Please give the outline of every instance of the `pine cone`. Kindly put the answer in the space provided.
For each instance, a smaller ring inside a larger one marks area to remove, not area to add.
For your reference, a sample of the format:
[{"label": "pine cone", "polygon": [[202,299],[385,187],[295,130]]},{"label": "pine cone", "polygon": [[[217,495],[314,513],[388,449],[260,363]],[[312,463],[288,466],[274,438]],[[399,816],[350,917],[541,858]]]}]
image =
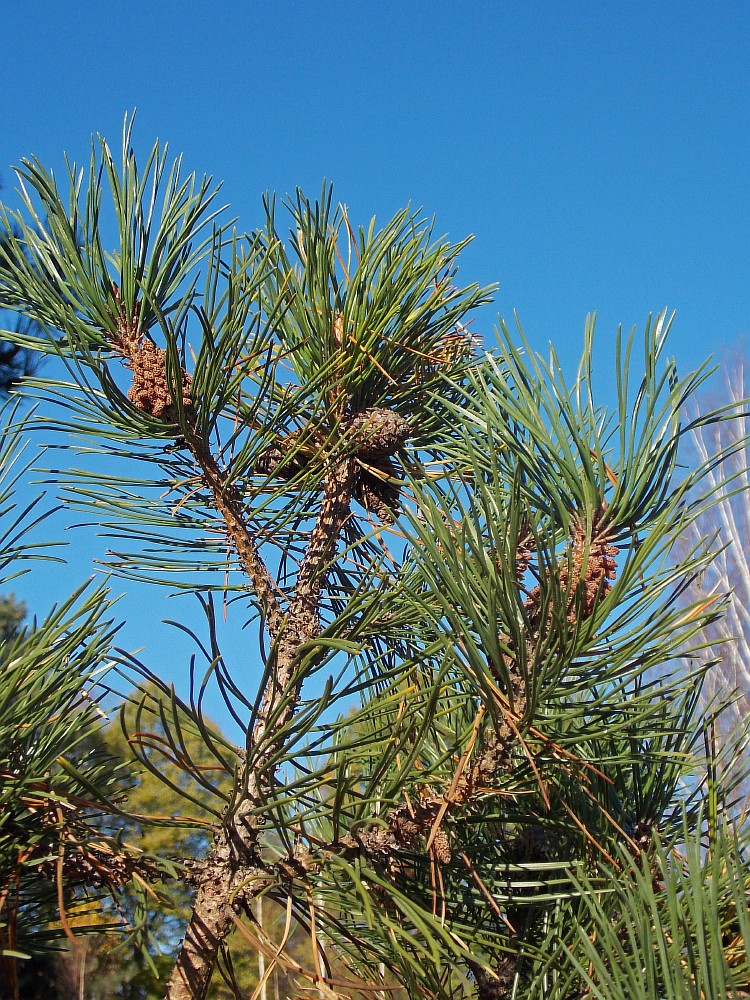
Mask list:
[{"label": "pine cone", "polygon": [[389,525],[394,522],[400,499],[400,489],[398,485],[388,480],[395,478],[397,470],[391,461],[387,458],[380,461],[372,460],[368,463],[375,469],[382,472],[385,478],[381,478],[373,472],[363,468],[358,468],[354,491],[354,497],[367,511],[375,516],[381,524]]},{"label": "pine cone", "polygon": [[411,428],[408,421],[402,416],[394,411],[386,408],[368,408],[352,416],[347,422],[346,426],[356,445],[356,454],[363,459],[374,458],[382,458],[393,455],[411,436]]},{"label": "pine cone", "polygon": [[[139,409],[158,419],[169,419],[174,402],[167,380],[166,367],[166,352],[149,340],[144,339],[138,346],[134,347],[126,365],[133,370],[133,383],[128,392],[128,398]],[[182,374],[182,402],[186,407],[191,405],[190,389],[191,381],[189,376],[183,369]]]}]

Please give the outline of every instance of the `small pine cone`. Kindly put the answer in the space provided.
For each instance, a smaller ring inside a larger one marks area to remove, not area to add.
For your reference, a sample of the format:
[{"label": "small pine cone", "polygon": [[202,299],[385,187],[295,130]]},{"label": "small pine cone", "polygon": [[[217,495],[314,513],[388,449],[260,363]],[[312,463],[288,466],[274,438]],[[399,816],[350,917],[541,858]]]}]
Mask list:
[{"label": "small pine cone", "polygon": [[385,408],[374,407],[362,411],[352,416],[347,422],[347,429],[356,443],[356,452],[362,459],[383,457],[392,455],[411,437],[411,428],[408,421],[395,411]]},{"label": "small pine cone", "polygon": [[516,573],[519,584],[523,585],[526,574],[532,562],[534,554],[534,542],[533,535],[525,518],[519,530],[516,542]]},{"label": "small pine cone", "polygon": [[584,577],[584,615],[591,615],[598,599],[605,596],[611,588],[611,583],[616,577],[616,565],[615,558],[618,553],[617,548],[599,540],[592,543],[588,562],[586,566]]},{"label": "small pine cone", "polygon": [[[167,382],[166,365],[166,352],[148,340],[144,340],[139,346],[134,349],[127,363],[133,372],[133,383],[128,393],[128,398],[139,409],[158,419],[169,419],[174,402]],[[190,395],[191,379],[183,369],[182,378],[183,406],[190,406],[192,402]]]},{"label": "small pine cone", "polygon": [[300,432],[296,432],[277,439],[277,443],[265,449],[256,462],[254,472],[266,475],[276,475],[283,479],[290,479],[303,469],[305,465],[304,457],[301,453],[293,454]]},{"label": "small pine cone", "polygon": [[255,474],[274,475],[284,480],[289,480],[314,463],[319,462],[321,453],[315,437],[311,437],[308,430],[303,429],[278,438],[276,443],[265,449],[257,459],[254,469]]},{"label": "small pine cone", "polygon": [[381,524],[388,525],[393,524],[400,499],[400,490],[398,486],[390,482],[383,481],[373,474],[360,469],[354,492],[355,499],[370,513],[374,515]]},{"label": "small pine cone", "polygon": [[369,855],[389,855],[393,853],[395,847],[393,833],[389,829],[373,827],[359,832],[357,838],[363,850]]},{"label": "small pine cone", "polygon": [[253,469],[254,473],[266,475],[272,475],[277,474],[284,478],[288,478],[293,474],[293,470],[288,465],[281,469],[278,468],[283,460],[284,454],[279,447],[272,445],[263,451],[257,460]]},{"label": "small pine cone", "polygon": [[420,833],[420,828],[416,821],[411,818],[407,815],[400,815],[398,811],[389,817],[389,823],[395,840],[399,847],[406,848],[413,846]]},{"label": "small pine cone", "polygon": [[476,1000],[505,1000],[511,993],[515,979],[515,968],[513,960],[508,956],[500,960],[492,977],[476,965],[472,968],[477,984]]},{"label": "small pine cone", "polygon": [[[572,560],[573,584],[582,583],[583,606],[581,610],[584,617],[589,617],[594,611],[597,601],[604,597],[611,588],[611,583],[616,577],[616,557],[619,550],[607,541],[606,507],[603,503],[594,516],[592,538],[588,537],[584,521],[574,521],[572,533]],[[566,586],[568,581],[568,570],[566,566],[561,573],[561,582]],[[577,615],[576,609],[572,609],[568,619],[575,623]]]},{"label": "small pine cone", "polygon": [[437,831],[433,839],[432,848],[435,856],[439,862],[446,864],[450,863],[452,856],[452,852],[448,836],[445,830],[441,827]]}]

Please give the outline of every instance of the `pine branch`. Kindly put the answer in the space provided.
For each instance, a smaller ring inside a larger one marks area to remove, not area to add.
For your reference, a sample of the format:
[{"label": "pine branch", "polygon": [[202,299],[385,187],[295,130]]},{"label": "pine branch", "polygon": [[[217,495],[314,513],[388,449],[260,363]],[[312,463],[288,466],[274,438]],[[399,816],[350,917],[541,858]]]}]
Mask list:
[{"label": "pine branch", "polygon": [[222,472],[202,437],[189,422],[185,435],[185,441],[202,473],[206,485],[210,490],[214,503],[224,519],[227,535],[237,552],[243,569],[252,585],[270,635],[273,639],[283,630],[285,617],[282,605],[282,595],[276,583],[271,576],[260,554],[256,540],[246,523],[245,510],[235,488],[228,481],[227,475]]},{"label": "pine branch", "polygon": [[[258,833],[257,819],[252,815],[270,789],[263,787],[261,776],[271,783],[266,761],[277,753],[278,745],[296,710],[303,678],[294,679],[298,651],[303,644],[315,638],[321,629],[317,608],[325,573],[350,507],[354,478],[354,463],[347,457],[331,468],[326,479],[319,517],[313,530],[300,567],[296,591],[283,618],[272,589],[273,584],[237,509],[224,495],[213,459],[188,438],[247,571],[257,590],[259,581],[263,589],[266,626],[275,646],[272,670],[261,698],[259,710],[249,737],[242,795],[231,816],[231,827],[218,832],[208,863],[200,867],[195,904],[167,990],[167,1000],[204,1000],[222,942],[233,928],[239,903],[247,904],[269,881],[264,871],[254,875],[247,862],[254,859]],[[274,720],[274,737],[268,738],[269,721]]]}]

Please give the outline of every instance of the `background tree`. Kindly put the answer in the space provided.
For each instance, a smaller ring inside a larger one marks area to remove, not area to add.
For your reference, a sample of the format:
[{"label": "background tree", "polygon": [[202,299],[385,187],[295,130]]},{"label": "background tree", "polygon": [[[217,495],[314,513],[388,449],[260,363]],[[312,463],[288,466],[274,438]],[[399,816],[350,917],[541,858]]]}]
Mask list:
[{"label": "background tree", "polygon": [[[748,503],[750,452],[748,441],[747,388],[743,355],[739,354],[720,368],[721,381],[710,393],[693,400],[690,415],[693,419],[703,410],[709,409],[712,399],[721,398],[727,407],[726,420],[696,425],[691,443],[699,462],[705,462],[713,454],[724,453],[726,457],[707,470],[707,481],[718,501],[696,520],[683,547],[700,544],[701,538],[710,538],[716,550],[714,558],[692,582],[686,596],[689,601],[708,601],[730,589],[731,595],[724,614],[708,622],[702,632],[707,657],[715,659],[702,689],[703,701],[709,711],[714,703],[725,706],[716,721],[716,738],[723,742],[735,743],[750,712],[750,567],[745,542],[750,535],[750,507]],[[735,758],[729,758],[729,763],[740,767],[748,749],[745,745]],[[750,797],[750,786],[746,782],[742,791]]]},{"label": "background tree", "polygon": [[17,637],[21,629],[22,623],[26,616],[26,608],[23,602],[17,601],[12,593],[8,595],[0,597],[0,643],[5,644]]},{"label": "background tree", "polygon": [[[155,886],[159,895],[144,898],[125,886],[118,896],[118,908],[130,923],[138,919],[138,911],[145,907],[149,933],[146,951],[123,947],[121,929],[109,926],[96,933],[90,933],[57,956],[58,977],[79,985],[88,1000],[156,1000],[163,995],[165,980],[174,962],[192,905],[192,894],[181,880],[168,879]],[[210,844],[210,837],[198,825],[180,822],[187,805],[178,788],[185,775],[179,765],[162,756],[158,758],[159,776],[137,761],[118,719],[97,734],[101,747],[128,774],[128,786],[119,806],[128,810],[112,820],[112,826],[128,844],[137,844],[146,855],[172,858],[203,857]],[[233,943],[233,979],[244,996],[250,996],[259,983],[259,960],[257,950],[239,935]],[[147,715],[154,711],[163,692],[153,684],[146,684],[135,702],[125,704],[124,728],[136,732],[135,715],[145,704]],[[211,759],[202,740],[189,735],[185,745],[192,760],[210,767]],[[267,902],[262,922],[267,932],[281,934],[283,914]],[[214,1000],[231,1000],[234,994],[220,976],[214,977],[209,996]],[[282,996],[291,995],[290,976],[276,973],[275,981]],[[288,945],[300,962],[307,958],[304,939]],[[206,823],[211,818],[196,802],[190,810],[192,817]],[[148,727],[152,738],[160,734],[157,719]]]},{"label": "background tree", "polygon": [[[279,235],[272,198],[263,229],[242,237],[220,221],[210,180],[182,179],[157,143],[140,173],[126,128],[120,165],[100,140],[85,171],[70,167],[68,194],[36,160],[22,163],[26,205],[5,220],[18,234],[0,257],[5,294],[14,309],[62,338],[12,334],[15,344],[62,357],[71,378],[35,380],[36,394],[65,402],[62,416],[43,425],[83,436],[89,453],[131,461],[126,473],[91,467],[63,477],[63,496],[123,541],[110,566],[123,576],[194,591],[202,617],[180,623],[196,642],[193,690],[183,699],[146,667],[120,653],[122,668],[137,668],[159,695],[146,694],[127,729],[134,754],[185,800],[185,816],[174,823],[210,836],[207,856],[181,858],[181,879],[194,890],[193,908],[166,995],[203,999],[217,966],[231,975],[231,932],[239,933],[309,989],[329,998],[404,991],[412,997],[613,997],[610,986],[647,964],[654,979],[629,979],[629,997],[692,996],[705,984],[735,994],[748,983],[748,926],[741,914],[748,831],[728,831],[721,807],[732,803],[733,785],[720,783],[699,701],[705,664],[686,677],[680,663],[719,606],[680,601],[687,584],[713,557],[701,546],[674,564],[673,545],[711,501],[701,493],[707,463],[676,477],[678,449],[691,427],[679,415],[706,376],[704,370],[682,376],[665,356],[666,316],[648,323],[639,367],[633,335],[616,341],[617,398],[612,412],[593,403],[591,320],[576,381],[569,388],[553,351],[547,363],[501,324],[496,351],[478,352],[465,324],[489,291],[455,284],[460,245],[434,239],[430,226],[409,211],[356,230],[327,187],[317,203],[295,195],[288,244]],[[240,626],[257,628],[260,659],[229,666],[217,641],[212,591],[222,591]],[[682,892],[685,870],[705,907],[684,908],[679,964],[646,960],[661,943],[635,933],[645,923],[667,927]],[[210,728],[202,708],[208,684],[215,684],[246,738],[239,748]],[[274,900],[287,916],[282,934],[272,939],[257,922],[257,900]],[[300,968],[286,945],[295,924],[311,942],[310,966]],[[704,841],[717,862],[706,878],[694,870]],[[106,252],[102,236],[107,205],[119,242]],[[179,781],[161,769],[163,759],[178,767]]]}]

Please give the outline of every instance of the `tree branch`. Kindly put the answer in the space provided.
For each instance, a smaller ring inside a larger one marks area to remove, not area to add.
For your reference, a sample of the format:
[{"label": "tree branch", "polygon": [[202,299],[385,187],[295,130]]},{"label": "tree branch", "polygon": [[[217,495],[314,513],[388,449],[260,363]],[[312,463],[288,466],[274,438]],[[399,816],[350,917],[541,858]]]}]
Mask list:
[{"label": "tree branch", "polygon": [[[225,485],[225,478],[201,438],[195,433],[187,441],[221,512],[244,569],[252,581],[265,615],[265,624],[276,645],[274,667],[265,687],[253,732],[249,735],[243,797],[226,827],[218,832],[209,858],[197,879],[198,887],[195,903],[178,958],[167,987],[166,1000],[205,1000],[220,946],[234,925],[234,895],[240,887],[243,901],[258,894],[265,883],[264,877],[248,878],[241,870],[253,858],[259,826],[253,812],[262,801],[266,790],[261,783],[265,760],[269,760],[277,750],[277,740],[269,741],[259,758],[250,750],[263,744],[271,719],[281,731],[294,715],[299,699],[301,680],[294,682],[297,653],[302,644],[316,637],[320,630],[318,606],[326,570],[349,512],[356,468],[350,457],[330,467],[326,480],[320,513],[307,546],[299,572],[295,594],[284,615],[279,599],[279,590],[258,553],[257,547],[244,521],[242,508]],[[282,699],[287,701],[280,713]]]},{"label": "tree branch", "polygon": [[281,594],[259,553],[255,539],[245,523],[245,511],[231,486],[227,485],[227,476],[220,469],[213,455],[196,429],[190,426],[185,436],[187,445],[201,470],[205,482],[212,494],[217,508],[223,516],[229,538],[235,547],[243,569],[254,587],[270,635],[274,639],[282,629],[285,616],[281,604]]}]

